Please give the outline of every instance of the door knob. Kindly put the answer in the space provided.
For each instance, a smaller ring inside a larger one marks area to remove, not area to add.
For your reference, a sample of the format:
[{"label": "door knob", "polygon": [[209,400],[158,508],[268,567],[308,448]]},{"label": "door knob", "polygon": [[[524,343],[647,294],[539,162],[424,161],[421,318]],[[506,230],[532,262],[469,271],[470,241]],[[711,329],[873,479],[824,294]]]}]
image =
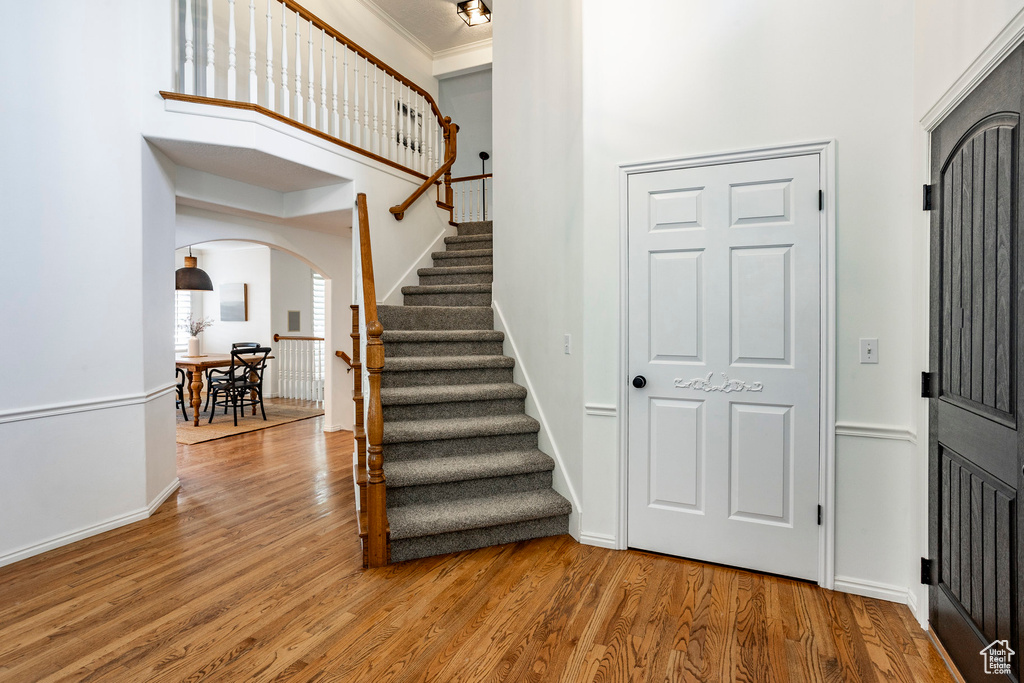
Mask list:
[{"label": "door knob", "polygon": [[633,378],[632,383],[633,387],[638,388],[642,388],[646,386],[647,381],[645,377],[641,375],[637,375],[637,376]]}]

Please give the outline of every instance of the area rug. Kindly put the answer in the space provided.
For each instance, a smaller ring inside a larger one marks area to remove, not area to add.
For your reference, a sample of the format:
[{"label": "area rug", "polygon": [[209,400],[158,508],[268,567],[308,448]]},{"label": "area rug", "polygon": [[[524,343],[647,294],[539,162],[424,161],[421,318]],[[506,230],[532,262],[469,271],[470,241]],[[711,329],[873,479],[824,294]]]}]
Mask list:
[{"label": "area rug", "polygon": [[[209,412],[200,413],[200,427],[193,426],[192,419],[186,422],[182,417],[180,408],[177,412],[176,433],[176,441],[180,444],[190,445],[264,429],[288,423],[323,415],[323,409],[311,404],[303,406],[268,400],[266,404],[267,421],[263,420],[258,408],[256,417],[250,414],[239,416],[238,427],[234,426],[233,418],[230,410],[226,416],[219,412],[209,424]],[[251,408],[246,411],[251,414]]]}]

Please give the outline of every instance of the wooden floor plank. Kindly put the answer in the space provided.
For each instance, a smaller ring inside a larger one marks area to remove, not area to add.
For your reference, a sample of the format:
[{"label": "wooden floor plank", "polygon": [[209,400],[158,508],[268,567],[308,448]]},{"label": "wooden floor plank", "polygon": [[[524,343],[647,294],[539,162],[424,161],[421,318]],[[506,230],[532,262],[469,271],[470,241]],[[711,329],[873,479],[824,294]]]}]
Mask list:
[{"label": "wooden floor plank", "polygon": [[0,680],[4,683],[75,682],[326,682],[582,681],[951,681],[942,660],[905,606],[825,591],[813,585],[660,555],[582,546],[565,535],[363,571],[354,515],[351,433],[324,433],[322,417],[178,449],[180,490],[150,518],[0,569]]}]

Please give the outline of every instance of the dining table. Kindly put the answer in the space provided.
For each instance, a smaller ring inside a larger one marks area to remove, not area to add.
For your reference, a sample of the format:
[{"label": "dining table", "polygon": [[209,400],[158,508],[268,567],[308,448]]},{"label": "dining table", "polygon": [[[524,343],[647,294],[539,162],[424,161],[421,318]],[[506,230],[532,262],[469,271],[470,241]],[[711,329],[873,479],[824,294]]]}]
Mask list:
[{"label": "dining table", "polygon": [[[210,353],[197,356],[189,356],[185,354],[176,354],[175,359],[176,368],[182,368],[186,373],[186,384],[189,388],[189,402],[193,408],[193,422],[195,427],[199,426],[200,407],[202,402],[203,378],[207,369],[226,367],[230,366],[232,361],[231,353]],[[241,356],[240,357],[252,360],[258,356]],[[256,405],[252,406],[252,414],[256,415]],[[273,355],[267,355],[266,360],[274,359]]]}]

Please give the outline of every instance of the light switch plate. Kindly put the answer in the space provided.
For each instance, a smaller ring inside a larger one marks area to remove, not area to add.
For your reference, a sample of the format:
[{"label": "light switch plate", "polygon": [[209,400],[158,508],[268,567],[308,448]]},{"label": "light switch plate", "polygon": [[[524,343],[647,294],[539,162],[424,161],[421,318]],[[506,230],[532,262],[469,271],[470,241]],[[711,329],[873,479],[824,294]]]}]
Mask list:
[{"label": "light switch plate", "polygon": [[878,338],[860,338],[860,364],[878,364]]}]

